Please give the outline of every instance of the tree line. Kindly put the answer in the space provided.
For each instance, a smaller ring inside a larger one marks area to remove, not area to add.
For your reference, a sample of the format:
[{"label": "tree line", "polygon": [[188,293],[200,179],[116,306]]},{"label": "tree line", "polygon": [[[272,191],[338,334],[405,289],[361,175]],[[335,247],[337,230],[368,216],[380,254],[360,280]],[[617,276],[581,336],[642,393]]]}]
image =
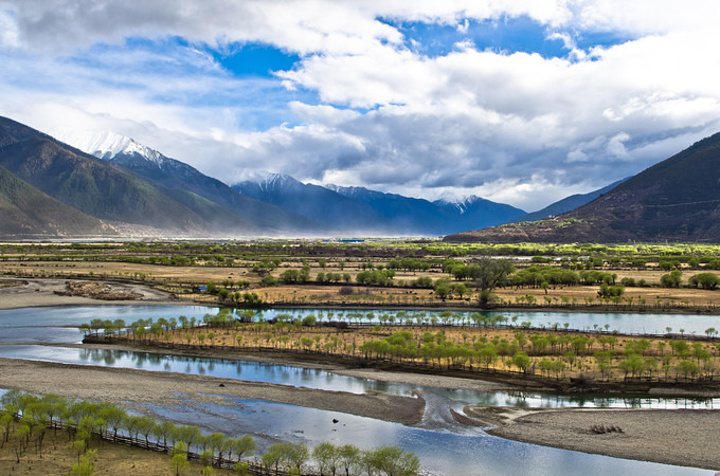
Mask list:
[{"label": "tree line", "polygon": [[214,468],[232,469],[239,475],[338,475],[361,475],[414,476],[420,473],[419,459],[412,453],[393,446],[365,449],[349,444],[337,446],[324,441],[311,450],[304,442],[279,442],[271,444],[264,454],[255,457],[257,446],[255,440],[248,435],[238,438],[230,438],[219,432],[206,434],[194,425],[177,425],[169,421],[158,421],[147,415],[132,415],[115,404],[66,399],[54,393],[40,396],[17,390],[9,390],[0,397],[0,429],[2,436],[0,447],[9,443],[11,432],[15,437],[15,452],[18,462],[28,449],[33,448],[41,457],[44,437],[48,429],[67,431],[69,447],[77,456],[78,461],[71,469],[71,476],[89,476],[94,473],[98,452],[99,442],[103,440],[134,445],[150,450],[164,452],[170,455],[169,465],[178,476],[187,469],[190,460],[197,460],[204,466],[203,475],[214,475]]}]

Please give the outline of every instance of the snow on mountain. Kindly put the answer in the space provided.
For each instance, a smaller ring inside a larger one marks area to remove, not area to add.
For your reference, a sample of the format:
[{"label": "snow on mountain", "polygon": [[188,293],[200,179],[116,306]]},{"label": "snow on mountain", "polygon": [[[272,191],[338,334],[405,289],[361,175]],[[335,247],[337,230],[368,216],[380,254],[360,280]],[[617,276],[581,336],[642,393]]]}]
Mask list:
[{"label": "snow on mountain", "polygon": [[288,175],[278,173],[268,172],[265,177],[258,181],[258,183],[262,189],[266,190],[281,189],[290,186],[304,185],[294,178]]},{"label": "snow on mountain", "polygon": [[167,158],[157,151],[139,143],[129,137],[125,136],[109,131],[59,131],[55,136],[57,139],[85,152],[105,160],[113,160],[117,155],[139,156],[153,163],[162,168]]},{"label": "snow on mountain", "polygon": [[479,197],[473,195],[460,198],[452,194],[447,193],[442,195],[439,199],[432,202],[443,207],[454,209],[461,215],[467,212],[468,208],[478,201]]}]

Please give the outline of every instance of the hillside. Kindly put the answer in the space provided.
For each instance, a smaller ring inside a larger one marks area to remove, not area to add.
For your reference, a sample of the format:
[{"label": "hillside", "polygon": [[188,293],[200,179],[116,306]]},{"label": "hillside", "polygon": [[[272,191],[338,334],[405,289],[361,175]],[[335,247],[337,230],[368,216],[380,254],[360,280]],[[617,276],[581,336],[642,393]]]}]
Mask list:
[{"label": "hillside", "polygon": [[83,153],[44,134],[5,118],[0,118],[0,164],[21,179],[59,201],[88,215],[101,219],[148,226],[174,231],[199,233],[209,228],[208,223],[201,217],[176,201],[158,191],[148,183],[117,167]]},{"label": "hillside", "polygon": [[618,242],[631,240],[642,241],[679,241],[720,242],[720,134],[716,134],[696,143],[687,149],[634,176],[586,205],[553,219],[539,222],[508,225],[447,236],[446,241],[513,242],[524,241],[559,242],[593,241]]},{"label": "hillside", "polygon": [[537,221],[567,213],[572,211],[594,200],[600,196],[608,192],[626,180],[622,179],[597,190],[584,194],[575,194],[553,203],[542,209],[514,219],[509,223],[515,223]]},{"label": "hillside", "polygon": [[59,202],[23,181],[0,165],[0,235],[5,239],[26,239],[53,238],[75,236],[91,237],[106,236],[116,236],[118,232],[114,228],[97,219],[84,214]]}]

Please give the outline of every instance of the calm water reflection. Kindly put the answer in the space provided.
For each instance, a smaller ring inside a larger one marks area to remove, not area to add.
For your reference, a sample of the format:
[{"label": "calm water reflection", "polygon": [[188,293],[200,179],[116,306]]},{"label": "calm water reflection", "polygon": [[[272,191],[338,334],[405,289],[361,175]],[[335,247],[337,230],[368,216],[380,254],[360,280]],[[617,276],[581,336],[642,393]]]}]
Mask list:
[{"label": "calm water reflection", "polygon": [[217,313],[217,308],[201,306],[152,306],[144,305],[114,306],[74,306],[46,307],[0,310],[0,342],[78,343],[82,342],[82,334],[76,327],[85,324],[96,318],[113,320],[122,319],[128,324],[139,319],[158,318],[163,317],[168,318],[184,315],[189,318],[194,317],[201,320],[206,313]]},{"label": "calm water reflection", "polygon": [[[387,322],[398,324],[409,323],[476,323],[479,316],[487,316],[487,323],[495,319],[496,324],[515,325],[526,323],[535,328],[550,328],[554,326],[577,330],[602,330],[632,333],[665,334],[670,327],[672,333],[679,333],[681,328],[686,335],[702,335],[711,327],[720,328],[720,316],[649,313],[611,313],[534,311],[506,312],[460,312],[450,313],[439,311],[411,310],[360,310],[338,309],[332,310],[310,309],[268,309],[259,313],[257,319],[269,319],[285,316],[299,319],[312,314],[322,321],[332,320],[368,324]],[[146,305],[112,306],[69,306],[0,310],[0,342],[18,342],[17,338],[25,334],[24,342],[59,343],[61,338],[56,335],[58,327],[76,327],[97,318],[114,320],[123,318],[128,324],[139,319],[178,318],[182,315],[200,320],[206,313],[217,314],[217,308],[200,306],[150,306]],[[81,333],[73,333],[63,337],[65,343],[78,343],[81,339]],[[9,329],[21,329],[16,332]]]},{"label": "calm water reflection", "polygon": [[311,369],[297,366],[233,360],[169,355],[143,352],[133,352],[103,349],[71,348],[36,345],[0,345],[0,357],[53,362],[68,364],[92,365],[145,370],[182,373],[304,387],[333,391],[343,391],[360,394],[375,391],[387,392],[402,395],[411,395],[413,390],[430,391],[457,402],[483,405],[529,407],[567,407],[571,406],[633,408],[720,408],[720,399],[699,399],[626,396],[615,396],[584,394],[570,394],[566,395],[550,393],[509,391],[482,392],[478,391],[442,389],[391,383],[340,375],[321,369]]}]

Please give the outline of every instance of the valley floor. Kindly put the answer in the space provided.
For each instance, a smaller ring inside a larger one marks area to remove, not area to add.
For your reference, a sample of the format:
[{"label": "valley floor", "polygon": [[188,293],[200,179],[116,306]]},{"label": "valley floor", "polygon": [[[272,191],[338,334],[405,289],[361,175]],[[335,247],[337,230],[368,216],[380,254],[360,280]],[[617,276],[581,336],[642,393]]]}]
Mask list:
[{"label": "valley floor", "polygon": [[[201,376],[184,376],[180,379],[174,374],[121,369],[100,368],[0,359],[0,388],[15,388],[39,394],[53,392],[68,398],[79,398],[118,403],[131,409],[148,404],[171,401],[184,406],[198,405],[211,399],[215,403],[222,402],[225,397],[258,398],[270,401],[337,411],[340,419],[342,412],[411,425],[420,421],[425,405],[422,398],[392,396],[387,394],[363,395],[307,389],[288,388],[283,386]],[[544,410],[468,406],[463,410],[468,418],[458,418],[462,423],[494,427],[488,432],[497,436],[524,442],[617,457],[720,470],[720,439],[715,437],[720,424],[720,410],[590,410],[578,409]],[[479,390],[491,390],[501,388],[495,383],[449,377],[434,377],[409,373],[346,369],[336,369],[341,373],[399,383]],[[592,427],[619,427],[623,432],[595,433]]]},{"label": "valley floor", "polygon": [[[227,396],[259,399],[353,414],[411,425],[420,421],[424,407],[424,399],[386,395],[355,395],[342,392],[331,392],[200,376],[182,376],[134,370],[100,368],[0,359],[0,388],[14,388],[39,394],[56,393],[68,398],[79,398],[119,403],[130,408],[154,402],[176,400],[178,404],[201,403],[206,399]],[[464,413],[479,425],[496,425],[489,433],[505,438],[537,444],[618,457],[705,468],[720,471],[720,441],[717,437],[717,430],[720,426],[720,410],[595,410],[573,409],[528,411],[519,409],[504,409],[467,406]],[[73,304],[100,304],[96,300],[80,297],[57,296],[53,291],[64,289],[64,280],[31,280],[28,285],[0,289],[0,309]],[[394,382],[464,389],[487,390],[500,388],[497,384],[475,380],[397,372],[334,368],[337,372]],[[162,304],[175,303],[168,294],[132,285],[133,291],[144,294],[142,301],[110,301],[109,304]],[[592,427],[619,427],[623,432],[613,431],[597,434]],[[466,424],[472,420],[462,418]]]}]

